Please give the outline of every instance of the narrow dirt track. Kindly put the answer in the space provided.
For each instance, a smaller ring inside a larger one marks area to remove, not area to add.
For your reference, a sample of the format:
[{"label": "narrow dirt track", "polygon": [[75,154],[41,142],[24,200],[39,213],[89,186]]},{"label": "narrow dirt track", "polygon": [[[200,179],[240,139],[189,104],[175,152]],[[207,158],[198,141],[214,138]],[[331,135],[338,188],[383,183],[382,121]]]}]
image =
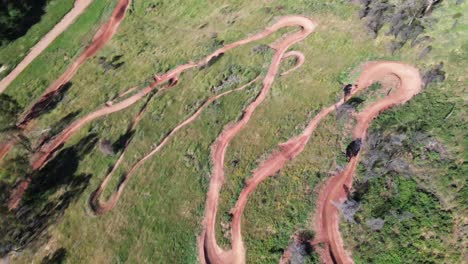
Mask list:
[{"label": "narrow dirt track", "polygon": [[[245,250],[242,243],[241,228],[241,218],[249,196],[261,182],[278,172],[288,161],[293,159],[302,152],[313,132],[321,120],[346,101],[342,99],[335,104],[321,110],[309,123],[301,134],[279,145],[277,150],[268,156],[253,172],[251,178],[247,179],[235,205],[230,212],[232,216],[231,229],[231,243],[238,246],[236,251],[233,246],[232,252],[216,249],[217,245],[214,236],[214,224],[213,229],[212,245],[221,257],[214,260],[206,256],[207,250],[199,250],[200,257],[205,258],[207,263],[245,263]],[[323,263],[352,263],[351,259],[345,251],[338,227],[339,216],[332,201],[343,202],[346,198],[346,192],[343,186],[351,187],[353,173],[358,162],[358,155],[350,160],[345,170],[338,175],[330,179],[320,194],[317,204],[316,218],[313,222],[316,238],[313,243]],[[381,112],[395,105],[404,103],[420,92],[422,85],[418,70],[402,63],[382,61],[378,62],[368,63],[356,82],[355,88],[351,91],[351,95],[370,86],[374,82],[380,80],[387,75],[396,75],[402,83],[393,93],[371,105],[358,114],[356,127],[353,131],[353,138],[365,139],[366,131],[372,120]],[[322,248],[316,247],[318,242],[326,245]],[[289,257],[286,252],[284,258]],[[223,161],[219,164],[223,166]],[[287,261],[283,259],[279,261]]]},{"label": "narrow dirt track", "polygon": [[[196,120],[197,117],[201,114],[203,109],[216,100],[233,92],[239,91],[244,89],[258,80],[261,77],[258,77],[248,83],[238,88],[213,96],[208,99],[191,115],[174,128],[146,155],[132,165],[130,169],[121,179],[116,191],[112,193],[108,200],[104,202],[99,200],[109,181],[122,161],[126,152],[130,140],[126,142],[124,149],[115,163],[111,168],[110,172],[106,176],[99,186],[91,195],[89,201],[90,206],[94,214],[101,215],[106,213],[114,208],[118,201],[129,179],[144,162],[162,149],[162,148],[177,131]],[[127,131],[127,133],[134,129],[139,121],[150,99],[149,99],[133,120]],[[304,57],[301,52],[292,51],[285,54],[283,60],[292,56]],[[302,65],[300,58],[294,67],[281,74],[281,76],[285,76]],[[134,89],[133,87],[118,97],[123,96]]]},{"label": "narrow dirt track", "polygon": [[126,151],[126,147],[117,161],[97,189],[91,194],[89,201],[91,208],[96,215],[100,215],[106,213],[114,208],[124,189],[129,179],[141,165],[155,154],[160,151],[165,144],[169,141],[176,132],[196,120],[197,117],[202,113],[203,109],[214,101],[233,92],[239,91],[244,89],[258,80],[258,77],[248,83],[238,88],[215,95],[206,100],[194,113],[175,127],[147,154],[132,165],[130,169],[122,178],[117,188],[116,192],[113,192],[109,199],[104,202],[100,201],[99,199],[107,185],[109,181],[119,165],[123,160]]},{"label": "narrow dirt track", "polygon": [[[50,99],[60,93],[65,84],[70,81],[79,68],[88,58],[92,56],[110,40],[117,30],[124,17],[130,3],[130,0],[119,0],[116,5],[110,17],[106,23],[101,26],[95,34],[92,41],[58,79],[51,84],[27,109],[21,116],[16,125],[20,131],[24,131],[30,129],[31,122],[34,118],[35,112],[39,108],[44,107]],[[2,160],[17,142],[14,138],[6,142],[0,142],[0,160]],[[87,1],[90,2],[91,0],[78,0],[75,4],[80,6],[84,12],[85,6]]]},{"label": "narrow dirt track", "polygon": [[[344,170],[328,180],[320,192],[317,202],[313,229],[316,233],[316,237],[313,243],[319,254],[323,263],[353,263],[351,258],[344,248],[342,239],[338,229],[339,215],[337,209],[332,202],[343,203],[347,198],[345,187],[351,190],[353,177],[359,158],[359,154],[355,157],[351,158]],[[352,134],[354,140],[359,138],[364,142],[366,137],[366,133],[371,121],[383,111],[396,105],[405,103],[422,90],[422,81],[419,73],[416,68],[401,63],[393,62],[374,62],[366,65],[356,82],[358,89],[366,88],[376,81],[380,80],[388,75],[396,75],[400,81],[399,86],[391,94],[367,107],[356,116],[357,122]],[[321,246],[317,245],[321,242]]]},{"label": "narrow dirt track", "polygon": [[17,123],[18,128],[25,128],[31,120],[37,106],[48,100],[55,95],[59,93],[66,83],[70,81],[80,67],[86,60],[92,56],[110,40],[117,30],[124,17],[130,3],[130,0],[118,0],[118,1],[108,21],[100,27],[94,36],[91,43],[80,54],[76,59],[57,80],[52,83],[42,94],[28,109],[22,117]]},{"label": "narrow dirt track", "polygon": [[[252,36],[224,46],[220,48],[196,63],[192,62],[178,66],[164,74],[155,76],[155,80],[147,86],[143,88],[133,95],[112,105],[106,105],[99,109],[75,121],[53,138],[42,146],[38,150],[31,160],[31,165],[34,170],[38,169],[43,166],[53,152],[57,150],[65,141],[84,125],[100,117],[108,115],[122,110],[131,106],[140,100],[160,85],[169,82],[177,83],[179,75],[187,70],[208,65],[212,61],[226,52],[232,49],[266,37],[277,31],[280,28],[295,25],[299,19],[306,19],[302,17],[282,17],[277,23],[261,32]],[[275,56],[278,58],[275,62],[275,67],[278,67],[284,52]],[[271,83],[273,79],[270,76],[267,81]],[[296,33],[293,37],[301,39]],[[160,89],[157,93],[161,92],[167,89]],[[277,49],[273,45],[272,48]]]},{"label": "narrow dirt track", "polygon": [[47,47],[77,19],[77,17],[81,15],[91,3],[93,0],[75,0],[74,6],[61,20],[58,24],[57,24],[38,42],[32,47],[26,57],[4,78],[0,82],[0,93],[2,93],[31,62],[44,51]]},{"label": "narrow dirt track", "polygon": [[[243,209],[244,199],[239,199],[240,203],[232,212],[234,218],[231,225],[231,249],[227,250],[223,249],[217,244],[215,230],[217,210],[220,190],[224,181],[224,158],[226,150],[230,142],[234,137],[248,122],[254,111],[264,100],[278,72],[281,60],[289,47],[305,38],[314,31],[316,24],[311,20],[305,17],[297,16],[289,16],[282,18],[275,24],[255,36],[265,36],[273,31],[286,27],[300,27],[301,30],[287,35],[281,38],[272,46],[275,50],[267,73],[263,81],[263,85],[262,89],[254,101],[246,107],[240,120],[232,124],[227,125],[215,141],[211,149],[212,173],[205,206],[205,216],[202,224],[203,229],[198,239],[199,260],[203,263],[245,263],[245,250],[242,239],[240,229],[240,216]],[[268,171],[275,168],[266,168]]]},{"label": "narrow dirt track", "polygon": [[[198,67],[199,68],[205,67],[212,61],[231,49],[265,38],[283,27],[296,26],[302,26],[303,30],[290,36],[285,41],[294,43],[304,38],[304,32],[308,32],[307,35],[312,31],[315,26],[311,21],[306,18],[299,16],[287,16],[281,18],[273,25],[256,34],[241,40],[226,45],[218,49],[196,63],[192,62],[178,66],[164,74],[154,76],[154,81],[133,95],[114,104],[106,104],[101,108],[73,122],[60,133],[52,138],[41,146],[38,149],[31,157],[31,166],[33,170],[38,170],[49,160],[53,153],[77,131],[86,124],[100,117],[116,112],[120,111],[131,106],[153,91],[154,89],[162,84],[169,83],[176,84],[180,74],[187,70]],[[283,51],[275,53],[273,64],[276,72],[285,53],[284,41],[280,41],[270,47],[276,49],[280,48]],[[18,195],[9,199],[8,203],[10,210],[15,209],[21,200],[22,195]],[[275,76],[267,76],[264,81],[264,85],[270,86]],[[159,89],[157,93],[158,94],[174,85],[170,85]],[[43,99],[49,97],[50,93],[45,93]],[[23,119],[26,123],[22,123],[27,125],[29,121]]]},{"label": "narrow dirt track", "polygon": [[[92,41],[62,75],[47,88],[37,100],[35,100],[19,120],[16,125],[20,131],[28,130],[34,117],[35,112],[39,106],[39,108],[46,104],[49,99],[60,93],[61,90],[68,81],[70,81],[79,68],[88,58],[92,56],[110,40],[117,30],[124,17],[130,3],[130,0],[119,0],[116,5],[108,21],[100,27],[94,36]],[[18,205],[25,191],[28,187],[31,180],[29,178],[18,184],[18,187],[13,190],[12,194],[8,200],[7,205],[10,210],[15,209]],[[0,143],[0,161],[4,158],[17,142],[17,139],[11,139],[6,142]],[[82,5],[86,2],[91,0],[77,0],[76,4]]]},{"label": "narrow dirt track", "polygon": [[282,76],[284,76],[294,71],[303,65],[305,61],[305,57],[302,52],[296,51],[290,51],[286,53],[285,53],[283,57],[283,59],[286,59],[290,57],[294,57],[296,59],[294,67],[291,68],[280,74]]}]

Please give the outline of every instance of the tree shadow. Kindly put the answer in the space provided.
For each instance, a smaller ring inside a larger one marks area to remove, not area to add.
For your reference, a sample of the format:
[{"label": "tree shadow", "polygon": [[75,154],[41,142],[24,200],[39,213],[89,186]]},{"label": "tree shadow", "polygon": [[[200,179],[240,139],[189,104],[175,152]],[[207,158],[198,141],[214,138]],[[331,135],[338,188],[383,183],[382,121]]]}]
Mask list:
[{"label": "tree shadow", "polygon": [[112,145],[113,151],[116,153],[120,152],[127,144],[132,138],[134,136],[135,130],[131,130],[121,135]]},{"label": "tree shadow", "polygon": [[44,258],[41,262],[41,264],[60,264],[65,262],[67,256],[67,252],[65,248],[62,247],[57,250],[52,254],[50,254]]},{"label": "tree shadow", "polygon": [[55,135],[59,134],[62,131],[81,113],[81,109],[68,114],[64,117],[50,126],[50,130],[47,133],[43,134],[36,145],[36,149],[40,148],[40,147]]},{"label": "tree shadow", "polygon": [[[20,207],[14,211],[8,211],[4,202],[0,206],[0,258],[12,251],[20,251],[27,247],[36,248],[40,246],[49,239],[48,228],[58,222],[62,217],[66,209],[79,198],[88,185],[91,177],[91,174],[76,174],[80,160],[92,150],[97,142],[97,135],[91,134],[81,140],[75,145],[67,148],[62,151],[42,169],[31,176],[32,180],[30,185],[24,196]],[[0,190],[8,190],[4,186],[0,186]]]},{"label": "tree shadow", "polygon": [[346,103],[346,104],[351,106],[355,108],[356,107],[364,102],[364,99],[363,99],[359,97],[353,97],[349,99]]},{"label": "tree shadow", "polygon": [[23,120],[19,125],[23,125],[27,123],[31,120],[51,111],[61,102],[64,97],[66,92],[71,88],[72,84],[71,82],[67,82],[58,88],[58,89],[43,96],[36,102],[28,112],[26,116],[21,120]]}]

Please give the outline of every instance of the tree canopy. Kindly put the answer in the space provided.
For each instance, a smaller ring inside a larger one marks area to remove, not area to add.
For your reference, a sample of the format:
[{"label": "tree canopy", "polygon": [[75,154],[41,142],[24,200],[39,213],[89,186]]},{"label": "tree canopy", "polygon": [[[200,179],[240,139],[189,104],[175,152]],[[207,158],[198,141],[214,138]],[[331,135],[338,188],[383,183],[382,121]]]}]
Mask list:
[{"label": "tree canopy", "polygon": [[0,0],[0,45],[18,38],[25,34],[31,26],[38,22],[44,13],[44,8],[46,4],[46,0]]}]

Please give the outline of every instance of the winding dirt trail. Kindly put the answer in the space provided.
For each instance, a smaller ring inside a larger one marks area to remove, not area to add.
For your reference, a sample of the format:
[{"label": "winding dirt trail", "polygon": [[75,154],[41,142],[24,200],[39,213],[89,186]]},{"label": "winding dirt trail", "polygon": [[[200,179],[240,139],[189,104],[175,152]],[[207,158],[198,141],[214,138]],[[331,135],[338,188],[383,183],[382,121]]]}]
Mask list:
[{"label": "winding dirt trail", "polygon": [[0,82],[0,93],[2,93],[25,68],[38,56],[62,33],[81,15],[92,2],[94,0],[75,0],[74,7],[62,18],[60,22],[53,27],[45,36],[30,49],[26,57],[4,78]]},{"label": "winding dirt trail", "polygon": [[[117,30],[124,17],[130,3],[130,0],[119,0],[116,5],[108,21],[100,27],[93,37],[92,41],[80,54],[76,59],[57,80],[52,83],[27,109],[21,116],[21,118],[17,121],[16,126],[21,132],[29,129],[32,121],[35,117],[36,111],[46,106],[51,98],[58,95],[67,82],[69,82],[79,68],[88,58],[92,56],[110,40]],[[2,160],[17,142],[17,139],[11,139],[5,142],[0,142],[0,160]],[[80,11],[82,13],[92,0],[77,0],[75,3],[75,8],[80,7],[73,14],[72,18],[75,19],[80,14],[75,14],[76,12]],[[36,57],[40,54],[36,54],[35,56],[30,58],[24,68]],[[43,42],[50,44],[54,39],[48,39],[55,35],[47,37],[46,35],[48,42]],[[7,77],[0,82],[0,84],[6,81]],[[19,72],[12,78],[14,79],[21,72]],[[12,80],[5,85],[4,89],[5,89]],[[69,22],[68,26],[74,21],[67,21]],[[0,85],[0,94],[2,91]],[[58,25],[64,21],[62,20]],[[66,29],[65,27],[62,31]]]},{"label": "winding dirt trail", "polygon": [[[241,231],[241,218],[249,196],[261,182],[278,172],[288,161],[293,159],[302,152],[319,122],[346,101],[342,99],[336,103],[321,110],[308,124],[302,133],[284,143],[279,144],[278,149],[269,155],[253,172],[252,176],[245,181],[245,185],[241,192],[235,205],[230,212],[232,216],[231,229],[231,242],[234,248],[229,251],[222,250],[216,243],[214,228],[217,204],[209,212],[212,218],[208,219],[212,225],[204,228],[211,228],[210,238],[207,230],[203,230],[204,241],[199,237],[199,243],[204,244],[204,248],[199,248],[200,259],[207,263],[245,263],[245,251],[243,247]],[[358,155],[350,160],[345,170],[330,179],[320,193],[317,205],[316,217],[313,222],[316,238],[313,243],[323,263],[352,263],[351,259],[345,251],[338,227],[339,216],[335,207],[332,202],[335,201],[342,202],[347,198],[344,185],[350,190],[351,186],[353,173],[358,163]],[[353,138],[365,139],[366,131],[372,120],[381,112],[393,106],[404,103],[420,92],[422,85],[418,70],[402,63],[382,61],[378,62],[368,63],[359,77],[348,99],[355,93],[368,87],[373,83],[389,75],[394,75],[399,78],[400,84],[396,90],[386,97],[372,104],[357,115],[357,124],[353,131]],[[222,174],[224,152],[220,152],[218,156],[212,155],[212,159],[217,159]],[[214,145],[214,151],[219,141],[224,139],[222,133]],[[317,243],[321,243],[326,247],[317,247]],[[217,188],[220,189],[220,183],[215,182]],[[286,252],[285,258],[289,257]],[[287,261],[283,259],[279,261]]]},{"label": "winding dirt trail", "polygon": [[[263,102],[278,72],[281,60],[289,47],[305,38],[315,30],[316,24],[311,20],[307,18],[299,16],[282,17],[278,22],[260,34],[268,33],[272,30],[276,31],[281,28],[294,26],[298,27],[302,30],[284,36],[271,46],[276,49],[267,73],[263,81],[263,87],[253,102],[246,107],[241,118],[237,122],[227,125],[215,141],[211,148],[212,173],[205,206],[205,216],[202,224],[203,229],[198,239],[198,246],[199,258],[202,263],[245,263],[245,250],[240,230],[240,217],[245,204],[246,198],[240,198],[239,203],[231,212],[233,215],[233,220],[231,224],[231,249],[226,250],[222,248],[217,244],[215,230],[216,218],[219,196],[224,179],[224,158],[226,150],[230,142],[239,131],[247,124],[256,108]],[[258,169],[260,173],[274,170],[274,167],[265,167],[266,170]],[[254,186],[253,180],[249,186]],[[243,193],[249,193],[248,189],[247,191]]]},{"label": "winding dirt trail", "polygon": [[[237,47],[262,39],[269,36],[284,27],[298,26],[303,29],[285,38],[281,38],[278,42],[271,45],[271,48],[277,50],[271,63],[269,73],[265,78],[263,82],[265,87],[270,87],[274,79],[274,75],[278,70],[281,61],[285,54],[287,47],[301,40],[313,31],[315,24],[307,18],[300,16],[286,16],[281,18],[271,26],[258,33],[241,40],[228,44],[218,49],[196,63],[192,62],[180,65],[169,71],[161,75],[154,75],[154,81],[134,94],[118,102],[109,104],[104,104],[104,106],[73,122],[60,133],[43,144],[31,157],[31,166],[33,170],[38,170],[47,162],[55,151],[59,148],[77,131],[83,126],[96,119],[122,110],[131,106],[153,91],[157,87],[164,83],[176,84],[180,74],[189,69],[204,67],[217,58],[221,56],[226,52]],[[14,190],[13,193],[18,194],[14,197],[10,196],[8,203],[9,210],[15,209],[21,201],[21,197],[27,189],[27,185],[21,192]],[[45,92],[43,97],[39,100],[46,100],[51,94],[53,95],[61,86],[54,85],[49,93]],[[29,123],[28,118],[23,118],[23,122],[18,125],[23,128]],[[158,94],[174,86],[170,85],[162,88],[157,91]],[[114,9],[114,14],[121,14],[125,13],[126,6],[118,12]],[[54,83],[66,84],[62,80],[70,80],[62,77]],[[264,99],[266,93],[261,93],[256,101]],[[126,2],[128,6],[128,1],[123,0],[118,3]],[[290,54],[290,56],[301,56],[296,54]],[[29,111],[30,115],[33,112]]]},{"label": "winding dirt trail", "polygon": [[175,127],[147,154],[132,165],[130,169],[122,178],[117,188],[116,192],[113,192],[109,199],[104,202],[100,201],[99,199],[107,185],[109,181],[119,165],[123,160],[126,151],[126,147],[122,152],[119,158],[97,189],[91,194],[89,201],[91,208],[96,215],[104,214],[114,208],[124,189],[129,179],[140,166],[147,160],[162,149],[162,148],[172,137],[176,132],[196,120],[197,117],[202,113],[203,109],[214,101],[233,92],[239,91],[244,89],[258,80],[260,78],[258,77],[248,83],[238,88],[215,95],[206,100],[194,113]]},{"label": "winding dirt trail", "polygon": [[86,60],[92,56],[110,40],[117,30],[124,17],[130,3],[130,0],[118,0],[108,21],[100,27],[93,37],[92,41],[80,54],[76,59],[57,80],[52,83],[42,94],[28,109],[23,115],[17,123],[17,127],[24,128],[28,125],[33,118],[36,108],[44,104],[48,100],[59,93],[66,83],[70,81],[80,67]]},{"label": "winding dirt trail", "polygon": [[[133,105],[155,89],[160,85],[168,82],[173,83],[177,83],[180,74],[187,70],[208,65],[211,61],[222,55],[226,52],[232,49],[266,37],[277,31],[280,28],[291,26],[300,25],[302,20],[307,20],[306,18],[297,16],[288,16],[280,19],[273,25],[267,28],[261,32],[244,39],[226,45],[220,48],[196,63],[192,62],[180,65],[169,71],[161,75],[155,75],[154,81],[147,86],[143,88],[133,95],[125,99],[111,105],[105,105],[101,108],[77,120],[72,123],[60,133],[43,145],[38,150],[31,160],[31,165],[34,170],[41,168],[48,159],[51,154],[55,151],[69,138],[84,125],[100,117],[105,116],[120,111]],[[277,52],[273,61],[276,71],[284,54],[284,51],[280,53]],[[275,76],[267,76],[264,81],[270,86]],[[297,41],[303,38],[302,34],[297,33],[291,36]],[[277,44],[272,45],[272,49],[278,49]],[[162,92],[168,88],[158,89],[158,93]]]},{"label": "winding dirt trail", "polygon": [[[234,92],[240,91],[258,81],[260,77],[259,76],[246,84],[240,87],[211,97],[201,104],[195,112],[175,127],[147,154],[132,165],[129,171],[122,176],[116,191],[112,193],[108,200],[103,202],[100,198],[108,183],[120,164],[122,162],[128,147],[130,140],[127,141],[123,150],[116,162],[111,168],[110,172],[106,176],[99,186],[91,195],[89,201],[90,206],[94,214],[101,215],[106,213],[114,208],[118,201],[129,179],[142,164],[147,160],[162,149],[162,148],[175,133],[179,130],[193,122],[202,112],[204,108],[205,108],[214,101],[231,93]],[[141,119],[142,115],[145,110],[147,105],[151,98],[148,99],[148,100],[133,120],[127,131],[127,133],[135,129],[136,126]],[[298,68],[302,65],[304,60],[298,59],[295,66],[281,74],[281,76],[285,76]],[[292,52],[285,53],[282,59],[285,59],[294,56],[305,58],[302,53],[295,51],[290,51]],[[134,89],[133,87],[118,97],[123,96]]]},{"label": "winding dirt trail", "polygon": [[[313,243],[319,254],[323,263],[353,263],[351,258],[344,248],[342,239],[338,228],[339,216],[337,208],[333,204],[333,202],[342,203],[347,199],[347,194],[345,188],[351,189],[353,176],[359,159],[359,153],[356,157],[351,158],[344,170],[331,178],[326,182],[319,194],[316,206],[316,210],[313,229],[316,233],[316,237]],[[359,113],[356,117],[357,122],[352,134],[354,139],[360,139],[364,142],[366,137],[366,133],[371,121],[383,111],[396,105],[405,103],[422,90],[422,81],[419,73],[417,69],[402,63],[385,61],[369,63],[364,67],[363,71],[356,81],[358,89],[366,88],[376,81],[380,80],[389,75],[394,75],[399,78],[400,83],[395,91],[384,98],[372,104]]]},{"label": "winding dirt trail", "polygon": [[[248,198],[259,184],[279,171],[288,162],[301,153],[321,120],[345,102],[344,98],[332,105],[321,110],[308,124],[302,133],[281,144],[252,172],[252,176],[247,179],[235,205],[230,211],[232,215],[231,230],[231,249],[224,249],[219,246],[216,240],[215,230],[219,196],[224,180],[224,156],[229,143],[247,124],[256,108],[264,101],[278,73],[282,59],[292,56],[296,58],[296,66],[282,74],[286,74],[302,65],[305,59],[302,53],[294,51],[286,52],[291,46],[303,40],[315,30],[316,24],[308,18],[300,16],[285,16],[259,33],[224,46],[196,63],[192,62],[178,66],[162,75],[156,75],[152,83],[126,98],[119,97],[117,102],[109,102],[95,111],[73,122],[60,133],[41,146],[31,159],[31,164],[34,170],[40,169],[65,142],[77,131],[88,123],[96,119],[122,110],[131,106],[152,92],[159,86],[165,84],[153,96],[157,96],[177,83],[180,74],[187,70],[206,66],[213,60],[234,48],[264,38],[285,27],[299,27],[299,31],[292,32],[280,38],[270,46],[275,51],[259,92],[253,101],[243,110],[241,118],[236,122],[226,125],[211,147],[212,173],[206,198],[205,211],[201,232],[197,240],[199,259],[202,263],[245,263],[245,251],[241,231],[241,220]],[[312,242],[324,263],[353,263],[345,250],[338,228],[339,215],[332,202],[342,202],[347,198],[345,188],[351,188],[353,174],[359,159],[359,154],[355,157],[351,158],[345,169],[328,180],[319,195],[313,228],[317,236]],[[381,112],[393,106],[404,103],[421,91],[422,83],[417,69],[401,63],[383,61],[366,64],[351,93],[352,95],[391,74],[399,77],[400,85],[390,94],[367,107],[356,116],[357,123],[353,131],[353,138],[365,141],[366,131],[372,120]],[[149,153],[136,162],[124,176],[122,181],[108,201],[102,202],[99,199],[108,182],[126,153],[125,148],[110,172],[90,198],[90,204],[95,214],[102,214],[112,209],[116,204],[127,182],[136,170],[148,159],[159,151],[178,130],[194,121],[208,104],[221,97],[250,85],[256,79],[242,87],[213,96],[203,103],[194,113],[168,133]],[[45,98],[54,93],[69,80],[76,70],[72,68],[68,71],[45,92]],[[133,130],[140,119],[145,107],[145,105],[128,128]],[[115,17],[125,14],[126,6],[122,7]],[[25,116],[18,126],[23,126],[30,120]],[[128,0],[118,1],[128,5]]]}]

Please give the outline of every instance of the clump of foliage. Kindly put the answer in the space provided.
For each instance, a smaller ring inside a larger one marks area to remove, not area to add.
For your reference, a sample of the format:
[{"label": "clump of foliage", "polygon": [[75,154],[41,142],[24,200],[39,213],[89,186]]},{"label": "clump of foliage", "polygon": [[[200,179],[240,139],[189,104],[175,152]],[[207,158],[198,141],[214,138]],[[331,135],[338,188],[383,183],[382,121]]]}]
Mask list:
[{"label": "clump of foliage", "polygon": [[10,96],[5,94],[0,94],[0,130],[3,130],[9,128],[16,120],[16,118],[21,108],[20,107],[16,100]]},{"label": "clump of foliage", "polygon": [[[436,197],[418,187],[414,180],[388,174],[384,177],[374,178],[369,181],[369,191],[361,197],[362,209],[354,216],[358,223],[352,226],[352,232],[357,234],[353,238],[358,239],[356,248],[361,254],[354,254],[356,258],[356,263],[442,263],[448,256],[444,239],[450,235],[453,226],[451,213],[443,211]],[[381,227],[375,228],[369,227],[368,222],[380,218]]]},{"label": "clump of foliage", "polygon": [[113,56],[112,59],[108,60],[107,58],[102,56],[100,58],[99,56],[98,62],[104,70],[104,71],[115,70],[119,68],[123,65],[124,65],[124,62],[119,60],[124,56],[122,55],[115,55],[117,56]]},{"label": "clump of foliage", "polygon": [[44,7],[46,3],[46,0],[17,0],[13,1],[9,0],[0,0],[0,45],[18,38],[25,34],[30,27],[39,21],[44,12]]},{"label": "clump of foliage", "polygon": [[442,62],[438,64],[429,69],[422,74],[422,79],[425,85],[432,83],[443,82],[445,79],[445,71],[442,70],[443,66],[443,64]]},{"label": "clump of foliage", "polygon": [[365,0],[361,0],[362,8],[359,14],[360,17],[365,20],[366,27],[371,35],[376,37],[381,30],[385,27],[389,29],[384,33],[394,38],[389,45],[389,48],[392,53],[396,50],[400,49],[403,45],[409,41],[415,42],[419,36],[424,33],[425,28],[428,26],[427,16],[430,12],[440,1],[410,0],[400,0],[396,1],[382,0],[375,1]]}]

